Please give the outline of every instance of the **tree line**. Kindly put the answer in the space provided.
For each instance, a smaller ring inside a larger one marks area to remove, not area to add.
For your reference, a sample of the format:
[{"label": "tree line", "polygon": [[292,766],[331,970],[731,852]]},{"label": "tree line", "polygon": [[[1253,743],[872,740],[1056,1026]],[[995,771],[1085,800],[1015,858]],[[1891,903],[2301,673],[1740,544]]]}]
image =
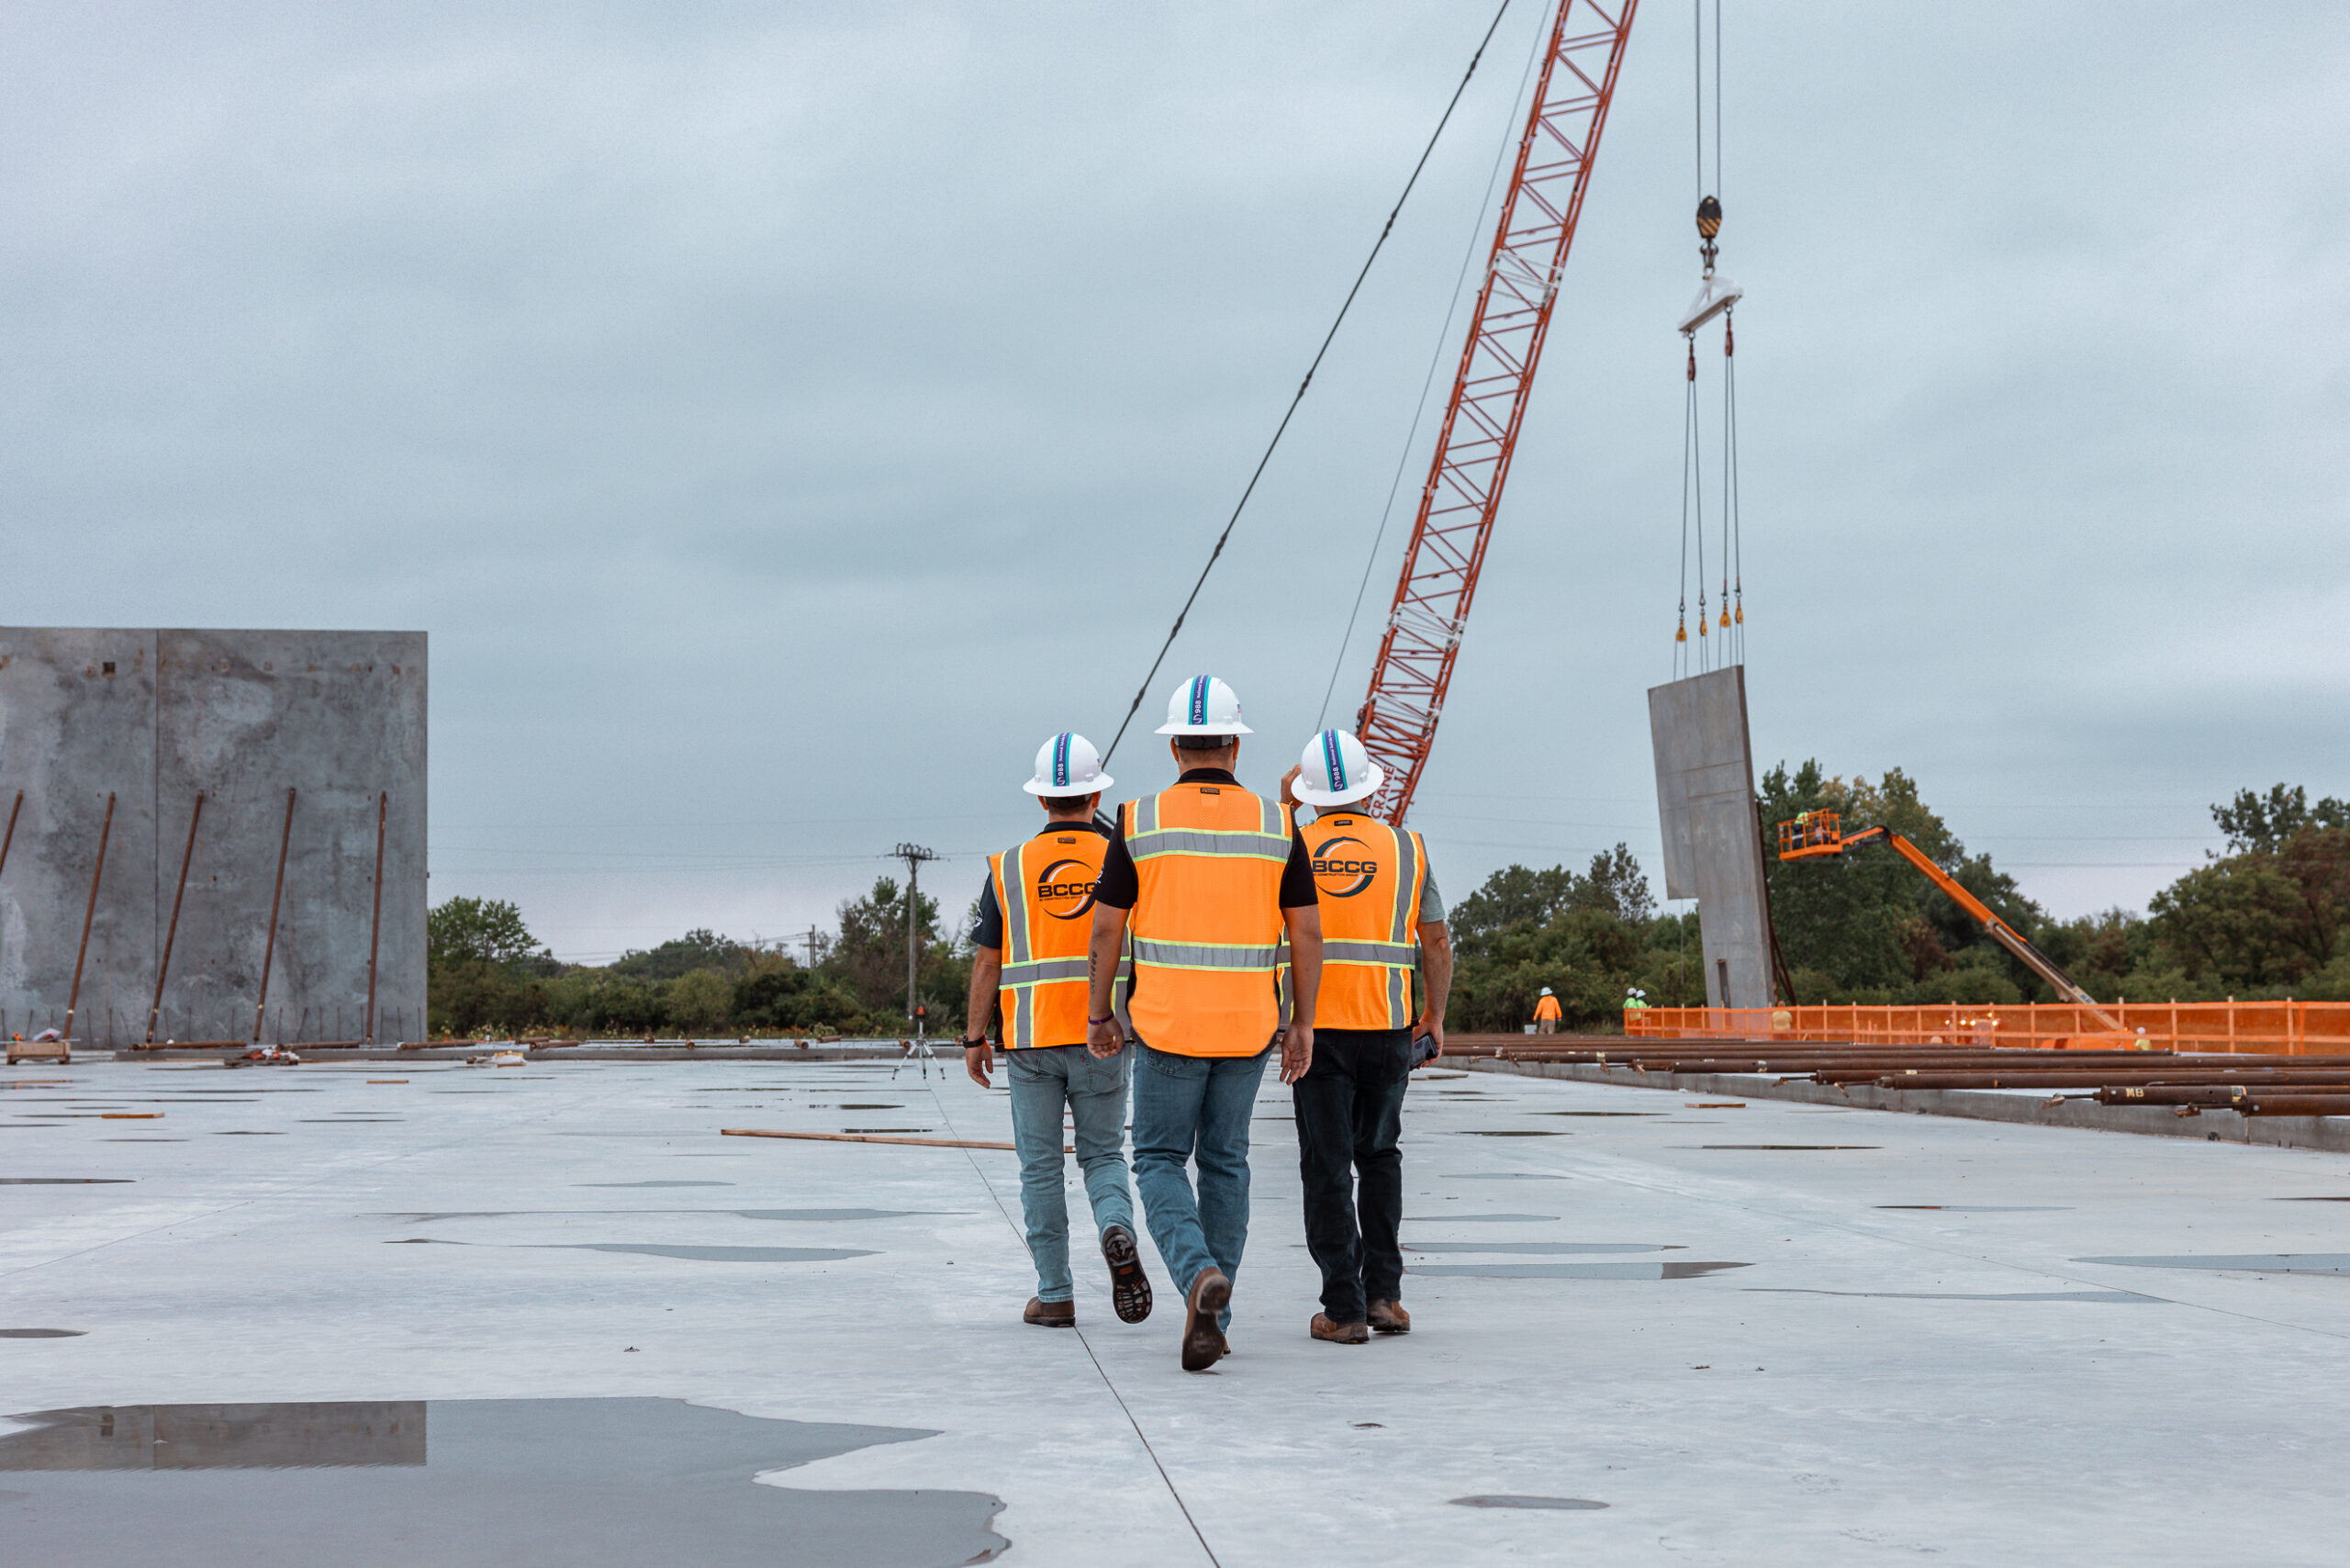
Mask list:
[{"label": "tree line", "polygon": [[[2121,909],[2057,921],[1983,854],[1971,854],[1900,768],[1870,780],[1828,776],[1815,759],[1765,775],[1759,801],[1763,829],[1809,810],[1839,811],[1848,832],[1882,823],[1900,833],[2100,1000],[2350,999],[2350,803],[2282,784],[2210,808],[2227,846],[2154,896],[2144,913]],[[561,963],[532,938],[514,904],[454,898],[429,913],[430,1014],[436,1034],[899,1035],[906,1019],[905,891],[887,876],[838,908],[836,930],[815,937],[813,960],[777,944],[741,943],[703,928],[602,966]],[[1700,911],[1661,913],[1636,857],[1620,843],[1580,870],[1505,866],[1449,911],[1457,962],[1449,1024],[1457,1032],[1516,1031],[1529,1020],[1541,987],[1554,990],[1569,1029],[1616,1031],[1631,988],[1657,1005],[1703,1005]],[[1880,841],[1827,858],[1782,863],[1767,841],[1764,855],[1773,922],[1798,1002],[1998,1004],[2055,999],[2044,983],[1990,939],[1969,915]],[[971,961],[968,920],[943,931],[935,899],[923,897],[916,911],[922,953],[916,991],[934,1036],[961,1030]]]},{"label": "tree line", "polygon": [[[772,1036],[898,1036],[907,1027],[907,913],[904,889],[885,875],[867,893],[839,905],[835,931],[814,937],[813,961],[778,943],[744,943],[702,928],[601,966],[563,963],[532,936],[517,905],[505,902],[454,897],[428,913],[428,1016],[435,1036],[562,1034],[608,1036],[749,1035]],[[934,1036],[960,1027],[971,959],[967,938],[940,931],[938,902],[924,894],[916,907],[920,957],[916,994]]]},{"label": "tree line", "polygon": [[[1784,764],[1764,777],[1761,796],[1764,826],[1823,807],[1841,812],[1846,831],[1883,823],[1905,834],[1959,883],[2042,950],[2097,999],[2131,1002],[2350,998],[2350,804],[2280,783],[2262,794],[2247,788],[2210,811],[2226,846],[2154,895],[2143,913],[2119,908],[2065,920],[2054,919],[1983,854],[1970,854],[1898,768],[1877,780],[1830,778],[1814,760],[1791,772]],[[1800,1002],[1992,1004],[2058,1000],[2042,981],[1987,937],[1975,920],[1880,842],[1833,857],[1783,863],[1766,855],[1773,921]]]}]

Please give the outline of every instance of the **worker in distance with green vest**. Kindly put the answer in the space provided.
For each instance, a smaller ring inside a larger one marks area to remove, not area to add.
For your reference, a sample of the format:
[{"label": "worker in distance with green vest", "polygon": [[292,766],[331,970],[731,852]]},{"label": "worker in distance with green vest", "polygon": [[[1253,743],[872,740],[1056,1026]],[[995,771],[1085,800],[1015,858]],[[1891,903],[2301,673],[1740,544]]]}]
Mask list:
[{"label": "worker in distance with green vest", "polygon": [[[1087,1051],[1088,958],[1095,895],[1109,840],[1093,820],[1102,790],[1112,784],[1091,743],[1071,732],[1046,741],[1025,790],[1039,799],[1047,821],[1029,841],[991,857],[972,933],[974,958],[964,1047],[968,1076],[985,1089],[994,1057],[985,1034],[989,1016],[1000,1007],[1027,1240],[1039,1283],[1023,1314],[1026,1324],[1075,1327],[1076,1313],[1069,1254],[1062,1128],[1065,1106],[1073,1122],[1075,1148],[1111,1281],[1113,1307],[1123,1321],[1139,1323],[1149,1316],[1153,1300],[1136,1245],[1125,1148],[1131,1056],[1099,1058]],[[1122,1009],[1126,974],[1121,970],[1115,1000]]]}]

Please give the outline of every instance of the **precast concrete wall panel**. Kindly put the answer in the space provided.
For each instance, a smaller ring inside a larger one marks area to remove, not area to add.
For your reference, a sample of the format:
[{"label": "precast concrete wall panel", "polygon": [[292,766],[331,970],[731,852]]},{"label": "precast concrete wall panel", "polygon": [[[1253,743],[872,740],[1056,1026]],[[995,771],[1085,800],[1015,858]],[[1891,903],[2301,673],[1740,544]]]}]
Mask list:
[{"label": "precast concrete wall panel", "polygon": [[[155,1039],[224,1041],[252,1037],[269,958],[264,1039],[358,1039],[365,1031],[372,952],[377,1039],[421,1035],[425,1012],[426,639],[422,633],[177,630],[127,632],[0,630],[0,813],[26,790],[16,846],[0,871],[0,1001],[8,1026],[61,1025],[106,790],[117,792],[116,818],[74,1035],[90,1045],[134,1046],[146,1037],[163,962]],[[380,924],[376,914],[379,813],[382,828]],[[272,899],[278,902],[274,956],[270,953]]]},{"label": "precast concrete wall panel", "polygon": [[424,1002],[426,647],[423,633],[171,631],[158,633],[157,777],[165,842],[162,899],[166,921],[196,793],[206,797],[163,1001],[163,1036],[180,1038],[244,1038],[253,1028],[282,845],[285,868],[263,1034],[270,1039],[356,1039],[365,1028],[379,802],[384,812],[384,907],[375,963],[379,1038],[421,1034]]},{"label": "precast concrete wall panel", "polygon": [[[151,632],[67,629],[0,629],[0,834],[13,810],[17,823],[0,876],[0,1030],[28,1036],[65,1024],[78,959],[83,972],[73,1033],[83,1039],[116,1035],[145,1012],[140,986],[151,980],[154,947],[154,637]],[[82,940],[85,915],[90,928],[85,956]],[[106,852],[102,876],[97,857],[103,836]]]},{"label": "precast concrete wall panel", "polygon": [[1651,689],[1649,693],[1668,898],[1697,900],[1708,1005],[1760,1007],[1772,1005],[1769,929],[1759,812],[1755,799],[1742,666],[1733,666]]}]

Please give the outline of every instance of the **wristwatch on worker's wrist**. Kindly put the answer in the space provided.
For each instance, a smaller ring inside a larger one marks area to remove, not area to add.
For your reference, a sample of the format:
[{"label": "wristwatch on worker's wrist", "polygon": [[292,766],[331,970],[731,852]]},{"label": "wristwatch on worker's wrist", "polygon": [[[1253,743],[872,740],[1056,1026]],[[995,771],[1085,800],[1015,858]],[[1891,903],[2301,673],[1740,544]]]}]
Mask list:
[{"label": "wristwatch on worker's wrist", "polygon": [[988,1044],[987,1037],[983,1035],[976,1038],[965,1038],[959,1042],[963,1049],[968,1051],[985,1047]]}]

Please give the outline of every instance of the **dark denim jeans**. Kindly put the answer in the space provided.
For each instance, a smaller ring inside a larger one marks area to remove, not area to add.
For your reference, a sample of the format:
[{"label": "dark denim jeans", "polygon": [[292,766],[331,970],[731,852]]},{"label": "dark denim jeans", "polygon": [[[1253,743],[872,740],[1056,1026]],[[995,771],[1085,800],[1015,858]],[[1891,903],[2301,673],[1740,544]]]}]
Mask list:
[{"label": "dark denim jeans", "polygon": [[1081,1046],[1014,1049],[1004,1054],[1016,1148],[1022,1170],[1022,1196],[1028,1242],[1038,1277],[1038,1299],[1055,1303],[1073,1300],[1062,1132],[1063,1109],[1068,1107],[1074,1127],[1074,1143],[1097,1233],[1114,1224],[1132,1229],[1133,1218],[1124,1149],[1130,1060],[1125,1053],[1107,1060],[1093,1058]]},{"label": "dark denim jeans", "polygon": [[1323,1312],[1338,1324],[1363,1322],[1368,1300],[1399,1300],[1403,1267],[1397,1233],[1401,1220],[1400,1114],[1407,1084],[1411,1030],[1388,1031],[1316,1029],[1311,1069],[1292,1088],[1308,1249],[1323,1274]]},{"label": "dark denim jeans", "polygon": [[[1187,1294],[1199,1272],[1211,1264],[1236,1278],[1247,1240],[1249,1198],[1249,1125],[1259,1086],[1271,1050],[1243,1058],[1192,1058],[1160,1052],[1136,1040],[1132,1117],[1135,1176],[1151,1237],[1177,1290]],[[1196,1196],[1185,1166],[1195,1161],[1198,1172]],[[1228,1306],[1218,1326],[1229,1327]]]}]

